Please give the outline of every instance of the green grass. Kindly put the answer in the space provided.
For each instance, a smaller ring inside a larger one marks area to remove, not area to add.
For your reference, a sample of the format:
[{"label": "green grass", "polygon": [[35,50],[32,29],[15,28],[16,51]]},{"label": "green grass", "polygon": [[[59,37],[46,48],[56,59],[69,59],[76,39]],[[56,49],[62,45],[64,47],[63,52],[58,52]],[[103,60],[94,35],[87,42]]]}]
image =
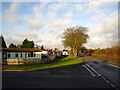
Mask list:
[{"label": "green grass", "polygon": [[33,70],[42,69],[53,68],[65,66],[77,64],[83,63],[83,60],[79,58],[75,58],[74,56],[69,56],[65,58],[58,61],[54,63],[42,64],[29,65],[25,65],[13,66],[3,66],[3,70]]}]

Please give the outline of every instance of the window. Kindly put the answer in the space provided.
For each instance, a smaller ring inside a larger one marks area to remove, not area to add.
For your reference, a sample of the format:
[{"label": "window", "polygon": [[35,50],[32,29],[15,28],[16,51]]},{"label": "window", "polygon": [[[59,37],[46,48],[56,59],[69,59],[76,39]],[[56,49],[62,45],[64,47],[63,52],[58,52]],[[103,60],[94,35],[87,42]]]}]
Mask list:
[{"label": "window", "polygon": [[36,57],[36,54],[34,54],[34,57]]},{"label": "window", "polygon": [[33,57],[33,52],[30,52],[31,57]]},{"label": "window", "polygon": [[28,57],[33,57],[34,56],[33,52],[29,52],[31,53],[28,53]]},{"label": "window", "polygon": [[21,56],[22,58],[22,54],[21,52]]},{"label": "window", "polygon": [[11,54],[7,54],[7,55],[10,59],[11,55]]},{"label": "window", "polygon": [[28,57],[30,57],[30,53],[29,52]]},{"label": "window", "polygon": [[19,57],[19,54],[15,54],[15,57]]}]

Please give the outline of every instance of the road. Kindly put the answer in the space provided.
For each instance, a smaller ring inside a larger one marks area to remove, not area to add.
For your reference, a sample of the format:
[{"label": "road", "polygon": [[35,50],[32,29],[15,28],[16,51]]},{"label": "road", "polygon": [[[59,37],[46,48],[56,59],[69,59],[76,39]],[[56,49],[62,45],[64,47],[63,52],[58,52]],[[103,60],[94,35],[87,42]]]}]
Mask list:
[{"label": "road", "polygon": [[93,71],[89,66],[88,68],[87,64],[83,64],[83,65],[70,66],[70,67],[55,69],[46,70],[38,71],[30,71],[12,72],[3,72],[2,75],[2,86],[3,90],[5,88],[116,88],[115,85],[108,80],[96,71]]},{"label": "road", "polygon": [[109,62],[111,61],[105,60],[91,56],[84,56],[80,58],[83,59],[86,63],[87,61],[87,64],[102,75],[113,83],[120,88],[120,76],[119,78],[120,74],[120,70],[119,63],[115,64],[112,62],[113,63]]}]

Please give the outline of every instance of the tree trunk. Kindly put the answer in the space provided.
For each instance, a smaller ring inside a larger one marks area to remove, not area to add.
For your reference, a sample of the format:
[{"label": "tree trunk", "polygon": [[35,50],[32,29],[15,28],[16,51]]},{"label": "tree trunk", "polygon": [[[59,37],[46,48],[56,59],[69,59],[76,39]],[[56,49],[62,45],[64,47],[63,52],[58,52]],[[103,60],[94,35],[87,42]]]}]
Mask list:
[{"label": "tree trunk", "polygon": [[77,49],[76,48],[72,48],[72,52],[75,57],[77,57]]}]

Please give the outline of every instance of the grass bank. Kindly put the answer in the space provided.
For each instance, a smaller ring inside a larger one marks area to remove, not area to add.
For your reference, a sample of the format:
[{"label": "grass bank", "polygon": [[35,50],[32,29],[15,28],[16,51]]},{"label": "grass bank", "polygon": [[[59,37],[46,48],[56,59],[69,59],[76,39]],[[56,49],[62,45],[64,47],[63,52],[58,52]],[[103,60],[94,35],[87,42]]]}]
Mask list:
[{"label": "grass bank", "polygon": [[26,71],[39,70],[44,69],[55,68],[65,66],[73,65],[83,63],[83,60],[79,58],[75,58],[74,56],[69,56],[67,57],[62,59],[56,62],[45,64],[41,64],[27,65],[11,66],[3,66],[2,69],[4,71],[23,71],[21,70]]}]

